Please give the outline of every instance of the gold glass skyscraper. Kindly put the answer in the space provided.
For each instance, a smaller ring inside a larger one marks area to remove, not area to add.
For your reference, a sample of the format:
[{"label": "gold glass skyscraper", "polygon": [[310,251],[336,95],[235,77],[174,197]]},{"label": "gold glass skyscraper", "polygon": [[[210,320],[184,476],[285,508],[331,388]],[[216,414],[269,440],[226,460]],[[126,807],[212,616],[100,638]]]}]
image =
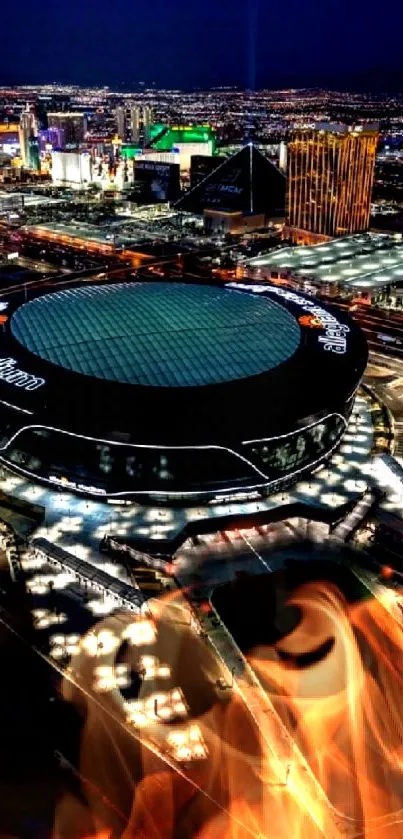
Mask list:
[{"label": "gold glass skyscraper", "polygon": [[369,226],[371,199],[378,134],[378,125],[350,127],[337,124],[325,123],[304,125],[294,128],[288,148],[287,219],[288,234],[295,240],[316,239],[338,236],[366,230]]}]

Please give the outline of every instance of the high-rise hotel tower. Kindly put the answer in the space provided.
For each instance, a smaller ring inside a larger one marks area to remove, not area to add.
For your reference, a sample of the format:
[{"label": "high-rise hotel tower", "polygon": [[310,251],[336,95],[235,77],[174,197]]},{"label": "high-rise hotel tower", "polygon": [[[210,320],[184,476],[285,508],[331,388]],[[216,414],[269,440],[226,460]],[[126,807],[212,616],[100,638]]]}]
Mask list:
[{"label": "high-rise hotel tower", "polygon": [[371,199],[378,134],[378,126],[373,124],[353,127],[329,123],[311,123],[295,126],[288,147],[288,175],[286,211],[287,215],[286,226],[287,233],[294,241],[307,242],[363,231],[369,227]]}]

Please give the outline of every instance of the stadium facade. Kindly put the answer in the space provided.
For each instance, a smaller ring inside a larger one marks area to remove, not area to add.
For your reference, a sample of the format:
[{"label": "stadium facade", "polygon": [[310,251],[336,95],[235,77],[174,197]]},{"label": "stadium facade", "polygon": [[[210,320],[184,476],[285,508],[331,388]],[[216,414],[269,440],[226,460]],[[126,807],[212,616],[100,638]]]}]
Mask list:
[{"label": "stadium facade", "polygon": [[3,302],[0,342],[0,461],[27,477],[86,495],[108,499],[140,499],[145,503],[191,503],[253,493],[266,495],[290,484],[323,463],[341,442],[367,360],[366,342],[358,327],[345,314],[326,307],[313,298],[278,286],[233,283],[225,286],[154,282],[82,286],[38,295],[29,301]]}]

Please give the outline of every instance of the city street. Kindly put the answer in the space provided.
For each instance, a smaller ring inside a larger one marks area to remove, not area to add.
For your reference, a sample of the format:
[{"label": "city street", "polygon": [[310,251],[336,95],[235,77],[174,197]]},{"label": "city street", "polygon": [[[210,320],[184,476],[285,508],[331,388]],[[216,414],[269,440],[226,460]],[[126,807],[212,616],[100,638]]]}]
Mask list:
[{"label": "city street", "polygon": [[399,458],[403,458],[403,359],[388,356],[381,352],[375,352],[371,351],[368,365],[364,381],[387,407],[392,414],[394,425],[394,453]]}]

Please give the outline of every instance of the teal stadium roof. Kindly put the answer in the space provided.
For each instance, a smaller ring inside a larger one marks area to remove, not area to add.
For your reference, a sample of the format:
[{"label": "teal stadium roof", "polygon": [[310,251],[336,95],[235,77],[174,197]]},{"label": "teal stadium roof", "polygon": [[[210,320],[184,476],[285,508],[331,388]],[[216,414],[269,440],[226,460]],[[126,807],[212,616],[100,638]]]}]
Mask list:
[{"label": "teal stadium roof", "polygon": [[285,308],[271,300],[211,286],[159,283],[123,283],[118,285],[77,288],[44,295],[21,306],[11,318],[11,330],[14,337],[29,350],[41,358],[74,372],[115,382],[158,387],[186,387],[216,384],[250,377],[273,369],[292,356],[300,344],[300,329],[295,319]]}]

